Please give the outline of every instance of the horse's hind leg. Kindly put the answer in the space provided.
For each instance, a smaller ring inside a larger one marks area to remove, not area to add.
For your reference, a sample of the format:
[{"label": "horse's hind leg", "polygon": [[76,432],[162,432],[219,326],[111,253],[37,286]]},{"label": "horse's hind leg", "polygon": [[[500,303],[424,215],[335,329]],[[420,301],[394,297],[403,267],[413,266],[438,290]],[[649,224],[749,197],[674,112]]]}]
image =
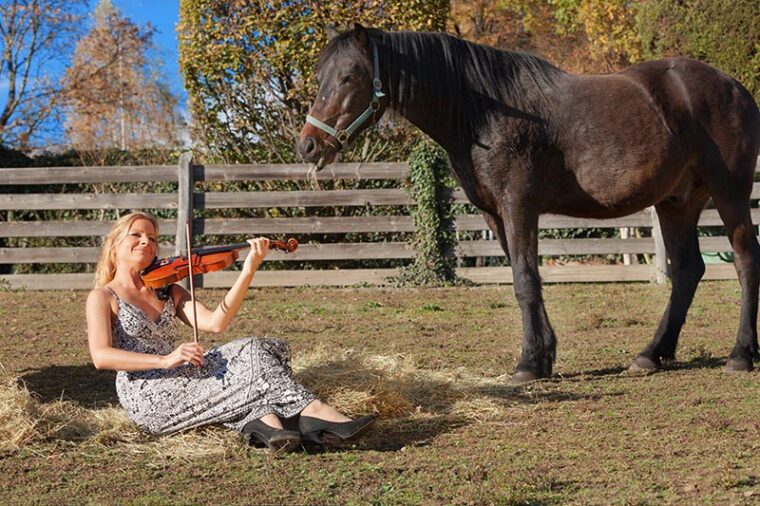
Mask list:
[{"label": "horse's hind leg", "polygon": [[641,369],[652,370],[659,368],[663,363],[675,360],[675,354],[679,335],[698,284],[705,270],[698,243],[697,224],[700,214],[709,197],[705,189],[693,192],[684,205],[678,206],[666,201],[658,204],[656,208],[666,249],[670,260],[671,281],[672,285],[670,299],[652,340],[636,358],[631,366],[633,370]]},{"label": "horse's hind leg", "polygon": [[751,219],[749,200],[724,199],[720,194],[714,194],[713,198],[723,221],[735,256],[734,264],[742,288],[740,321],[735,346],[729,355],[726,370],[730,372],[749,371],[753,369],[753,360],[760,360],[757,331],[758,291],[760,284],[760,250]]},{"label": "horse's hind leg", "polygon": [[485,221],[498,240],[509,261],[509,249],[505,233],[503,220],[497,215],[483,211],[483,216]]}]

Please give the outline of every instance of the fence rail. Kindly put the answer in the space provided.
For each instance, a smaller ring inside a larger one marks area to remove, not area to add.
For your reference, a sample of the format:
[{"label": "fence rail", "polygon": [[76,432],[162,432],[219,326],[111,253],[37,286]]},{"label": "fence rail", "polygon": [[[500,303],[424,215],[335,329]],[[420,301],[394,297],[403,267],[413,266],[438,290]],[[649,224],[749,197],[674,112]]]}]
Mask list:
[{"label": "fence rail", "polygon": [[[0,168],[0,208],[10,219],[0,222],[0,238],[61,238],[102,236],[110,229],[111,221],[13,221],[14,211],[164,209],[177,210],[177,219],[159,219],[159,227],[175,237],[174,243],[161,245],[161,256],[184,250],[184,221],[196,210],[217,209],[352,206],[413,206],[404,189],[372,189],[235,192],[202,192],[198,184],[211,182],[284,180],[309,181],[312,177],[306,164],[260,165],[196,165],[184,154],[178,166]],[[539,241],[539,254],[543,256],[580,255],[623,255],[644,254],[652,259],[652,263],[633,265],[546,265],[540,268],[544,282],[663,281],[667,267],[655,212],[649,208],[631,215],[607,220],[587,219],[553,215],[541,216],[539,226],[543,229],[619,228],[628,227],[651,230],[651,237],[596,239],[543,239]],[[411,216],[383,215],[375,216],[264,218],[196,218],[191,220],[194,235],[269,234],[325,234],[414,232]],[[302,244],[296,252],[288,255],[274,251],[267,260],[287,261],[411,259],[415,253],[406,242],[349,243],[335,244]],[[396,269],[265,270],[257,274],[253,285],[270,286],[385,284],[387,277],[398,273]],[[97,247],[36,247],[16,248],[0,247],[0,264],[28,264],[95,263],[98,256]],[[96,183],[175,182],[178,190],[166,193],[13,193],[13,186]],[[409,174],[406,163],[335,164],[316,174],[316,182],[337,179],[403,179]],[[32,289],[90,288],[92,273],[70,274],[10,274],[0,276],[0,285]],[[478,283],[511,283],[511,269],[507,267],[460,267],[457,273]],[[497,240],[461,240],[456,252],[459,257],[504,257]],[[488,231],[482,216],[466,214],[455,216],[455,227],[458,232]],[[731,249],[727,237],[702,237],[699,244],[703,252],[725,252]],[[706,279],[722,279],[736,277],[732,264],[712,264],[707,266]],[[229,287],[237,275],[233,271],[210,275],[202,282],[205,287]],[[699,226],[722,226],[717,210],[705,209],[700,219]],[[454,190],[454,203],[467,203],[462,190]],[[760,223],[760,209],[752,209],[753,223]],[[752,193],[752,199],[760,199],[760,186],[756,183]]]}]

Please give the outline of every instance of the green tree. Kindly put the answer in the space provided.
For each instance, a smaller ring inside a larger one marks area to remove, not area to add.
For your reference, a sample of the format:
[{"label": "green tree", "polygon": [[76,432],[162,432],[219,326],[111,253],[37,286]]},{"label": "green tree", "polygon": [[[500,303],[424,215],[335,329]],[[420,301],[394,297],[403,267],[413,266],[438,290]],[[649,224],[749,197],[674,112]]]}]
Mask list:
[{"label": "green tree", "polygon": [[666,56],[681,55],[693,57],[714,65],[741,82],[760,103],[760,1],[753,0],[642,0],[637,17],[637,24],[643,45],[644,56],[648,59]]},{"label": "green tree", "polygon": [[[328,25],[346,28],[355,22],[386,29],[445,30],[450,5],[448,0],[341,0],[335,1],[307,0],[182,0],[180,6],[179,40],[180,44],[180,66],[188,94],[193,121],[192,136],[197,147],[211,159],[231,161],[293,162],[295,154],[293,146],[316,90],[313,69],[318,53],[328,40],[325,29]],[[405,159],[409,143],[398,142],[410,134],[399,121],[388,121],[380,131],[365,137],[344,155],[344,159]]]}]

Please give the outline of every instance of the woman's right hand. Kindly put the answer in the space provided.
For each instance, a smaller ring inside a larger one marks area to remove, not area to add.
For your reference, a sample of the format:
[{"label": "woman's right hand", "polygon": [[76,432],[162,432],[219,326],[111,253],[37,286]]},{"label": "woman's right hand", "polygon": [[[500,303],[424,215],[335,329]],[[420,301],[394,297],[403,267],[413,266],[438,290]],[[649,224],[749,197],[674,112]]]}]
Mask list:
[{"label": "woman's right hand", "polygon": [[204,362],[203,357],[204,349],[200,343],[189,342],[180,344],[174,351],[164,357],[164,369],[171,369],[189,363],[199,367],[203,366]]}]

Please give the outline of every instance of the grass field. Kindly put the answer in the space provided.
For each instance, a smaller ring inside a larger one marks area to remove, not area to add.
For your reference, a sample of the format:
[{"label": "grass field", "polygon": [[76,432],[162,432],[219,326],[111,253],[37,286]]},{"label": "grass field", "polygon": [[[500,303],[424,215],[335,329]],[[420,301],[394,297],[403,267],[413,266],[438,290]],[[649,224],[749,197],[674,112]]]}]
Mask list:
[{"label": "grass field", "polygon": [[[298,376],[325,399],[352,414],[375,412],[380,419],[375,431],[355,444],[333,445],[328,453],[276,455],[243,446],[235,434],[217,427],[156,439],[137,432],[117,404],[112,371],[97,371],[89,364],[84,319],[85,292],[0,292],[2,388],[0,403],[0,483],[2,504],[640,504],[760,504],[760,372],[728,376],[722,369],[738,325],[739,289],[737,282],[702,282],[682,334],[677,363],[670,370],[650,375],[632,375],[625,371],[635,355],[649,340],[668,298],[669,287],[643,284],[557,285],[545,287],[547,307],[560,341],[554,378],[517,388],[508,383],[521,347],[520,315],[510,286],[440,289],[280,289],[252,290],[233,327],[223,336],[201,336],[206,346],[248,335],[275,336],[290,340]],[[202,290],[201,300],[218,302],[222,291]]]}]

